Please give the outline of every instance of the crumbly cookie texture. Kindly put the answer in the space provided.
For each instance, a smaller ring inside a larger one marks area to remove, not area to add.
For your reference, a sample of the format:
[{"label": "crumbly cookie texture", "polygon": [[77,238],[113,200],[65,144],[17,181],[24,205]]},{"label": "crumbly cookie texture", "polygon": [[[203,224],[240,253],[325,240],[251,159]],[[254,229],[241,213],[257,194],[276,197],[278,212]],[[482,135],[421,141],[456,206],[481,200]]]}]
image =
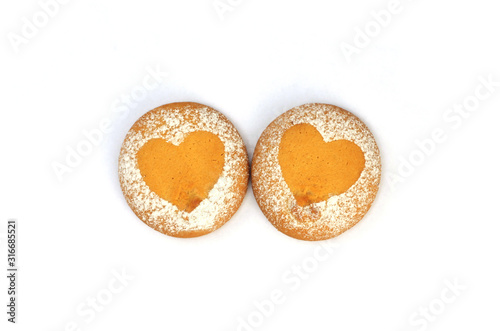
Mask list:
[{"label": "crumbly cookie texture", "polygon": [[[242,139],[236,129],[228,119],[219,112],[207,106],[195,103],[185,102],[169,104],[156,108],[139,118],[129,131],[123,143],[119,158],[119,176],[121,187],[127,202],[136,215],[148,225],[158,231],[171,236],[180,237],[195,237],[209,233],[217,229],[230,219],[240,206],[246,192],[249,173],[247,152]],[[224,165],[220,176],[206,198],[200,202],[195,209],[190,212],[180,210],[170,202],[161,198],[146,185],[138,166],[137,155],[142,146],[152,139],[162,138],[167,142],[177,146],[182,143],[187,135],[198,131],[204,131],[212,133],[218,137],[224,145]]]},{"label": "crumbly cookie texture", "polygon": [[[287,111],[274,120],[265,130],[260,137],[255,150],[252,163],[252,185],[255,197],[263,213],[278,230],[294,238],[311,241],[328,239],[339,235],[352,227],[362,219],[372,205],[377,193],[381,176],[381,160],[379,150],[373,135],[364,123],[354,115],[347,111],[336,106],[325,104],[306,104]],[[322,136],[325,142],[340,140],[346,140],[355,143],[362,150],[365,160],[365,166],[356,182],[342,194],[330,196],[327,200],[302,206],[298,203],[284,179],[278,158],[280,142],[285,132],[296,124],[309,124],[315,127]]]}]

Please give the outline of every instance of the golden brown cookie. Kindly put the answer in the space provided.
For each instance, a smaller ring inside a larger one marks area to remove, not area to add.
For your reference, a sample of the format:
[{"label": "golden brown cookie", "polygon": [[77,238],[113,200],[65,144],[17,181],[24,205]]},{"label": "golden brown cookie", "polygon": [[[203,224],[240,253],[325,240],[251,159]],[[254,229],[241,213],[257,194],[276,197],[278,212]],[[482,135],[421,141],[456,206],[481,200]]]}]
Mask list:
[{"label": "golden brown cookie", "polygon": [[209,233],[217,229],[230,219],[240,206],[247,189],[249,173],[248,156],[242,139],[236,129],[228,119],[219,112],[205,105],[187,102],[169,104],[153,109],[138,119],[129,131],[123,143],[119,158],[119,177],[122,190],[127,202],[136,215],[149,226],[162,233],[176,237],[195,237]]},{"label": "golden brown cookie", "polygon": [[292,109],[279,116],[264,130],[256,146],[252,163],[252,185],[255,197],[263,213],[278,230],[294,238],[311,241],[328,239],[339,235],[359,222],[368,211],[377,194],[381,176],[381,162],[379,150],[372,134],[363,122],[349,112],[336,106],[325,104],[307,104]]}]

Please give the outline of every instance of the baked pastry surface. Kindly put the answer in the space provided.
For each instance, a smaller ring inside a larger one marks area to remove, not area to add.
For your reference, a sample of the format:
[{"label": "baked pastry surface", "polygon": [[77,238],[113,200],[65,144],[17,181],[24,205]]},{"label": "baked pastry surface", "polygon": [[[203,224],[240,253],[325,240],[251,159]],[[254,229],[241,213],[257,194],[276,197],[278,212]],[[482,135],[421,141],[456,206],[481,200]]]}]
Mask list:
[{"label": "baked pastry surface", "polygon": [[264,130],[256,146],[252,163],[252,187],[257,201],[264,214],[277,229],[294,238],[305,240],[322,240],[334,237],[349,229],[362,219],[372,205],[377,193],[381,176],[381,164],[380,153],[373,135],[364,123],[348,111],[332,105],[324,104],[307,104],[292,109],[279,116]]},{"label": "baked pastry surface", "polygon": [[249,171],[247,152],[242,139],[236,129],[228,119],[219,112],[207,106],[190,102],[168,104],[154,109],[140,117],[129,131],[123,143],[119,158],[119,177],[122,190],[127,202],[135,214],[145,223],[159,232],[176,237],[195,237],[209,233],[220,227],[232,217],[239,207],[247,190]]}]

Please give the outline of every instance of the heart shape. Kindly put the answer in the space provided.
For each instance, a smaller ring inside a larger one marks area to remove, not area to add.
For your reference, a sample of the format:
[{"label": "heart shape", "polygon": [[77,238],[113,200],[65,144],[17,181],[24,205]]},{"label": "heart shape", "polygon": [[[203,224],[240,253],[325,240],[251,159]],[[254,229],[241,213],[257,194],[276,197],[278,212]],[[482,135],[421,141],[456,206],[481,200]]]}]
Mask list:
[{"label": "heart shape", "polygon": [[280,143],[278,159],[284,179],[295,198],[298,205],[302,207],[329,199],[331,196],[343,194],[358,180],[365,166],[365,160],[364,153],[358,145],[348,140],[340,140],[325,142],[322,136],[315,127],[309,124],[297,124],[288,129],[283,135]]},{"label": "heart shape", "polygon": [[207,197],[209,192],[218,180],[222,172],[224,164],[224,145],[218,136],[212,133],[204,131],[196,131],[187,135],[182,143],[177,146],[159,138],[151,139],[142,146],[137,154],[137,163],[143,179],[147,186],[161,198],[168,201],[183,211],[191,212]]}]

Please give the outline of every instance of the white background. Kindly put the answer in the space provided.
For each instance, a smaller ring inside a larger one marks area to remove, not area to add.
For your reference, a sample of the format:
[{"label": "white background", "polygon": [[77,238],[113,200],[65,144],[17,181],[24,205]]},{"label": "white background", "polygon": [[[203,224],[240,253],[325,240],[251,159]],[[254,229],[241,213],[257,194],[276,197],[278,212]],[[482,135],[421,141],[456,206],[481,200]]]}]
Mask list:
[{"label": "white background", "polygon": [[[473,95],[482,75],[500,82],[499,9],[492,0],[458,1],[401,0],[399,11],[349,61],[340,50],[343,42],[353,45],[357,30],[373,23],[372,11],[386,10],[390,1],[252,0],[238,1],[221,19],[210,0],[182,1],[74,0],[62,5],[38,32],[16,48],[11,42],[13,34],[22,36],[22,27],[42,10],[38,1],[3,1],[0,7],[1,47],[0,149],[2,156],[0,172],[1,266],[6,267],[6,220],[13,217],[19,220],[19,266],[18,325],[6,323],[7,281],[0,277],[1,330],[70,330],[72,321],[82,330],[243,330],[238,321],[254,318],[260,330],[499,330],[500,299],[498,188],[500,184],[498,151],[500,91],[499,87],[459,124],[444,120],[447,109]],[[194,239],[175,239],[153,231],[134,216],[122,197],[117,176],[117,156],[125,134],[138,117],[156,106],[176,101],[196,101],[220,110],[237,126],[251,154],[261,132],[278,114],[302,103],[323,102],[338,105],[358,115],[373,130],[383,155],[384,173],[379,195],[368,215],[354,228],[327,243],[337,245],[333,253],[303,280],[295,291],[281,278],[296,266],[310,262],[318,243],[294,240],[275,230],[260,212],[250,188],[239,211],[225,226],[209,235]],[[115,129],[59,181],[53,169],[54,162],[64,163],[68,151],[86,139],[83,132],[94,130],[107,118]],[[76,311],[88,298],[106,294],[107,285],[122,269],[134,278],[90,321]],[[168,75],[124,116],[112,110],[118,98],[140,88],[149,68],[159,68]],[[430,138],[434,129],[442,129],[448,136],[408,175],[392,187],[390,177],[398,174],[403,161],[419,153],[416,141]],[[267,300],[275,290],[284,292],[285,300],[260,321],[253,302]],[[443,303],[441,297],[447,282],[458,282],[462,287],[452,302]],[[411,318],[430,305],[436,316],[426,324],[411,325]]]}]

